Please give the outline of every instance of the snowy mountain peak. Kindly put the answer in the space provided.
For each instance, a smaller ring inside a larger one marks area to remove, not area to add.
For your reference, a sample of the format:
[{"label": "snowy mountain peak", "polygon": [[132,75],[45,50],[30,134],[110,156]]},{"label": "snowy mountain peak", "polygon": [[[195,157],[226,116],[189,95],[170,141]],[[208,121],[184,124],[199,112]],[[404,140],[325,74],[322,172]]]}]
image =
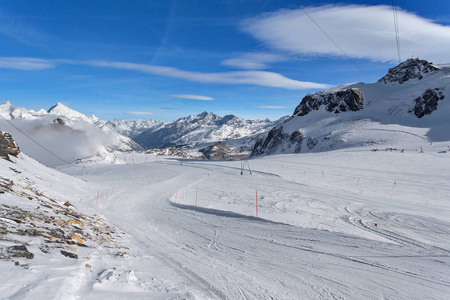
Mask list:
[{"label": "snowy mountain peak", "polygon": [[49,114],[60,115],[67,117],[71,119],[87,119],[87,117],[83,114],[76,111],[58,102],[57,104],[51,107],[48,111]]},{"label": "snowy mountain peak", "polygon": [[7,101],[0,105],[1,108],[5,108],[12,107],[12,105],[8,99]]},{"label": "snowy mountain peak", "polygon": [[397,66],[389,69],[388,73],[385,76],[378,80],[378,82],[387,84],[389,82],[393,83],[397,82],[401,84],[411,79],[416,79],[421,80],[425,74],[429,74],[436,71],[439,71],[440,69],[429,62],[425,60],[421,60],[418,58],[411,58],[401,63]]}]

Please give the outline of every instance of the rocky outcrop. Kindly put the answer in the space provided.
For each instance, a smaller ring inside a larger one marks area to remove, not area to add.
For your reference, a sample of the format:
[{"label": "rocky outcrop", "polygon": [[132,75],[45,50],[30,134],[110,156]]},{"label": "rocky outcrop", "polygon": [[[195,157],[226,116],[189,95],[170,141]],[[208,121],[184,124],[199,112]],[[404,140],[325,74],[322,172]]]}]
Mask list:
[{"label": "rocky outcrop", "polygon": [[64,119],[57,117],[59,118],[56,118],[53,122],[60,125],[66,125],[66,121]]},{"label": "rocky outcrop", "polygon": [[221,142],[218,142],[214,144],[199,150],[207,159],[212,160],[236,160],[248,157],[248,154],[243,153],[239,149],[235,149],[228,147],[225,143]]},{"label": "rocky outcrop", "polygon": [[299,104],[294,111],[294,115],[299,116],[303,116],[314,110],[319,110],[320,106],[325,106],[325,109],[329,112],[339,113],[343,112],[352,111],[356,111],[361,110],[364,106],[364,100],[362,94],[360,90],[356,88],[347,89],[339,91],[332,93],[327,93],[319,92],[313,95],[306,95]]},{"label": "rocky outcrop", "polygon": [[431,114],[433,111],[437,110],[438,102],[444,99],[443,88],[438,88],[434,89],[428,89],[420,96],[415,99],[414,113],[418,118],[422,118],[423,116]]},{"label": "rocky outcrop", "polygon": [[378,82],[386,84],[387,83],[397,83],[402,84],[407,81],[412,79],[416,79],[421,80],[424,76],[424,74],[428,74],[440,70],[440,69],[434,66],[429,61],[411,58],[401,63],[397,66],[393,68],[390,68],[388,72],[385,76],[378,80]]},{"label": "rocky outcrop", "polygon": [[[28,268],[28,264],[21,264],[17,262],[17,258],[31,260],[38,254],[41,258],[51,252],[59,251],[62,255],[72,258],[78,258],[77,252],[85,253],[102,245],[110,251],[116,249],[118,256],[126,252],[120,250],[122,246],[117,243],[120,236],[114,227],[108,224],[101,218],[97,216],[90,216],[80,212],[68,201],[64,202],[49,197],[29,183],[15,182],[7,178],[0,177],[0,194],[6,194],[10,197],[16,197],[16,205],[0,203],[0,259],[16,262],[16,266]],[[26,246],[30,245],[31,249]]]},{"label": "rocky outcrop", "polygon": [[20,150],[10,134],[5,132],[0,131],[0,157],[1,157],[7,160],[11,161],[9,155],[16,157],[17,157],[20,152]]},{"label": "rocky outcrop", "polygon": [[261,139],[256,142],[251,154],[251,156],[256,156],[264,154],[270,154],[275,153],[284,142],[289,139],[289,135],[283,132],[283,126],[281,125],[275,127],[270,130],[266,138]]}]

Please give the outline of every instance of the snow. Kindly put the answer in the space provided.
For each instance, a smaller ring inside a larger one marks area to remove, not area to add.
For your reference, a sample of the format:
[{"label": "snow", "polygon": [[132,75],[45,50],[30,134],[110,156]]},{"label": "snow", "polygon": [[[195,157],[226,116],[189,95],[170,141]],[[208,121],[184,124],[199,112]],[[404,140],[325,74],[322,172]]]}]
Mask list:
[{"label": "snow", "polygon": [[[63,172],[77,177],[71,177],[40,165],[25,156],[14,164],[4,160],[0,162],[2,177],[28,177],[41,190],[63,201],[70,200],[77,208],[93,215],[100,215],[124,234],[118,242],[130,248],[128,257],[113,256],[100,247],[77,250],[91,259],[70,259],[53,252],[47,255],[36,251],[36,258],[28,261],[29,269],[14,266],[13,262],[0,260],[1,298],[14,299],[54,298],[59,299],[95,299],[110,297],[133,299],[352,299],[447,299],[450,292],[450,246],[449,153],[439,153],[433,149],[424,149],[423,153],[412,151],[334,151],[296,155],[277,155],[249,160],[252,176],[246,169],[241,176],[241,162],[200,161],[155,157],[138,153],[117,154],[117,159],[128,163],[111,165],[97,160],[59,168]],[[259,218],[255,217],[256,190],[258,194]],[[21,175],[11,171],[10,167],[21,170]],[[97,191],[100,196],[96,204]]]},{"label": "snow", "polygon": [[[294,151],[287,143],[280,145],[274,155],[253,158],[247,161],[208,161],[159,156],[135,152],[114,152],[105,146],[104,136],[114,139],[109,144],[119,148],[129,140],[115,130],[131,135],[146,128],[163,128],[169,124],[125,121],[107,123],[94,117],[82,117],[60,104],[53,108],[58,114],[14,108],[9,101],[0,106],[0,115],[33,134],[40,142],[51,137],[60,139],[60,154],[84,159],[68,163],[56,162],[54,156],[47,157],[54,169],[48,168],[22,153],[11,162],[0,159],[0,263],[0,298],[5,299],[265,299],[447,299],[450,294],[450,179],[449,66],[440,65],[438,71],[401,83],[349,84],[324,93],[346,88],[360,88],[364,97],[364,110],[337,114],[327,112],[323,107],[302,117],[295,116],[283,123],[283,132],[289,134],[300,129],[306,137],[314,137],[318,142],[314,149],[303,146],[302,154],[287,154]],[[17,234],[27,229],[57,228],[55,224],[39,224],[33,220],[15,221],[2,213],[14,207],[56,218],[66,202],[86,220],[85,247],[77,243],[55,244],[47,251],[41,251],[44,237]],[[263,129],[265,125],[228,116],[218,132],[202,125],[219,118],[212,113],[181,118],[179,123],[197,130],[179,138],[185,142],[222,138],[240,130]],[[445,99],[440,101],[437,110],[419,119],[409,112],[416,98],[429,88],[444,88]],[[8,127],[24,153],[34,157],[43,157],[44,149],[26,144],[26,140]],[[8,246],[24,244],[34,255],[33,259],[8,257]],[[80,141],[92,132],[97,137],[86,142],[97,154],[81,157],[82,151],[69,142]],[[69,129],[56,128],[52,122],[59,113],[67,119]],[[78,260],[62,255],[58,246],[77,254]],[[247,140],[243,138],[228,143],[237,147]],[[50,200],[52,210],[38,205]],[[44,129],[50,134],[38,135]]]}]

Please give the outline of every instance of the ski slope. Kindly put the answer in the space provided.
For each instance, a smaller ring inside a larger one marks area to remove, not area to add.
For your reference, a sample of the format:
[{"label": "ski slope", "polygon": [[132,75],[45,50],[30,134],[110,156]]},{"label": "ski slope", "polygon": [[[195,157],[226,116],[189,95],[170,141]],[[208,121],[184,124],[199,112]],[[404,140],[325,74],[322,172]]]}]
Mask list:
[{"label": "ski slope", "polygon": [[[130,247],[130,257],[124,258],[98,257],[90,274],[71,284],[72,296],[87,299],[97,299],[101,297],[156,299],[446,299],[450,293],[450,185],[449,153],[428,152],[362,151],[333,151],[313,154],[270,156],[249,161],[252,175],[247,170],[241,175],[240,162],[195,161],[150,157],[140,154],[125,154],[119,159],[130,162],[122,165],[85,164],[88,174],[80,175],[80,167],[67,167],[62,169],[65,173],[76,175],[90,184],[83,202],[102,215],[112,224],[127,233],[126,240]],[[259,218],[255,218],[256,190],[258,194]],[[94,199],[98,190],[100,195],[98,205]]]}]

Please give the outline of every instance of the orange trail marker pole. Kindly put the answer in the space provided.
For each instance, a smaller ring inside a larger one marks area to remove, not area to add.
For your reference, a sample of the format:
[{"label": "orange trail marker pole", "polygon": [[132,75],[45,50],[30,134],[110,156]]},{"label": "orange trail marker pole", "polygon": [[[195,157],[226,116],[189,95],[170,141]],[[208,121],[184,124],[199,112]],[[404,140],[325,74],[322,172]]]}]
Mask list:
[{"label": "orange trail marker pole", "polygon": [[197,206],[197,201],[198,191],[196,191],[196,197],[195,202],[195,206]]},{"label": "orange trail marker pole", "polygon": [[99,192],[98,190],[97,195],[96,204],[98,204]]},{"label": "orange trail marker pole", "polygon": [[256,190],[256,217],[258,217],[258,194]]},{"label": "orange trail marker pole", "polygon": [[109,190],[108,188],[107,193],[105,197],[105,199],[107,199],[109,191]]}]

